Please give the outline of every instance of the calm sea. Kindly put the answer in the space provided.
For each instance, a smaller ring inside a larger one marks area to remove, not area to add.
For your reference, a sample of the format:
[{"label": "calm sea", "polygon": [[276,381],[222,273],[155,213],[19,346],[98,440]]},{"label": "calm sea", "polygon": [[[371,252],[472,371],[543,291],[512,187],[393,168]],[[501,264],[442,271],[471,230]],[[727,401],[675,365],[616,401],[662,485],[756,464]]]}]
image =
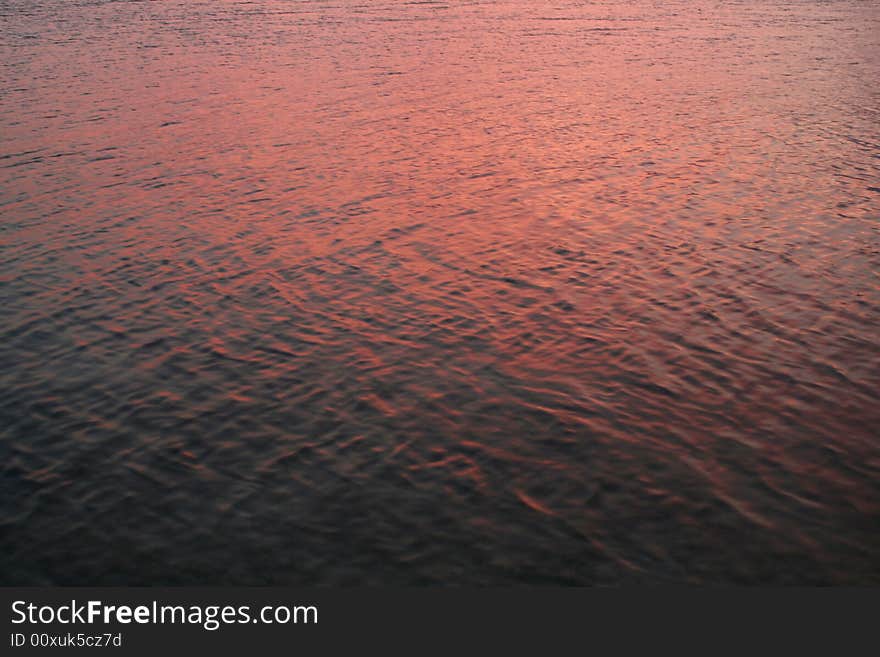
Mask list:
[{"label": "calm sea", "polygon": [[875,583],[880,581],[880,7],[869,1],[691,0],[206,1],[0,0],[0,582],[7,584],[360,584]]}]

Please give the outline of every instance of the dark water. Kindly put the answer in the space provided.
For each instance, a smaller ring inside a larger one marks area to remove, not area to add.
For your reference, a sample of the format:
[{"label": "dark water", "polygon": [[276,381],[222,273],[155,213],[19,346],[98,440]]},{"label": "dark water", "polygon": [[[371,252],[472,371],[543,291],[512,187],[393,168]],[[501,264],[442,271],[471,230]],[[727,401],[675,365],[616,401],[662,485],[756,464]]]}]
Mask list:
[{"label": "dark water", "polygon": [[880,583],[880,4],[860,1],[588,2],[489,0],[426,2],[0,0],[0,579],[3,583],[576,584],[632,582]]}]

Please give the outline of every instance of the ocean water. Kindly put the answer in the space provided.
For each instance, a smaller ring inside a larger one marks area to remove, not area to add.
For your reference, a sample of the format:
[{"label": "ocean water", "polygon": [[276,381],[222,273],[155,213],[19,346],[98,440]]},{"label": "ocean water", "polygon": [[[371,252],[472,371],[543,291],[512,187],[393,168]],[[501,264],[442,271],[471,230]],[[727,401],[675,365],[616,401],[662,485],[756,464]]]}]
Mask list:
[{"label": "ocean water", "polygon": [[210,1],[0,0],[0,582],[7,584],[357,584],[880,583],[880,4],[854,0],[631,1],[459,0]]}]

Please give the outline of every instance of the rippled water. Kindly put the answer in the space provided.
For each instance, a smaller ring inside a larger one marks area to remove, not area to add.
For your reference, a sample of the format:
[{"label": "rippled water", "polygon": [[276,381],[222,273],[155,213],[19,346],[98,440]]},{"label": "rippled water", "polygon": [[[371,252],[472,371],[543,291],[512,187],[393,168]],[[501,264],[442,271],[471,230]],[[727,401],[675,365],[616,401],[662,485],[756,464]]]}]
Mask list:
[{"label": "rippled water", "polygon": [[853,0],[637,1],[217,1],[0,0],[0,579],[6,583],[473,584],[666,582],[880,583],[880,268],[880,5]]}]

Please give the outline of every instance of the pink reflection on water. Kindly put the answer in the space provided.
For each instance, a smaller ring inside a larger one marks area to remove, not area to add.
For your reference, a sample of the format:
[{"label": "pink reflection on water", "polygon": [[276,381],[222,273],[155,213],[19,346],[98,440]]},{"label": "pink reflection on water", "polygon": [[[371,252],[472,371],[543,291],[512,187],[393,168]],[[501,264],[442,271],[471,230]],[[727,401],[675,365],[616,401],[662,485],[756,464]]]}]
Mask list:
[{"label": "pink reflection on water", "polygon": [[[878,347],[876,97],[876,10],[858,3],[737,5],[616,3],[292,3],[263,1],[251,4],[170,2],[69,6],[47,1],[14,16],[0,115],[3,139],[0,195],[6,224],[4,254],[7,410],[26,408],[45,444],[33,455],[19,427],[9,441],[30,472],[70,460],[71,440],[87,446],[90,461],[126,468],[174,496],[203,498],[207,486],[223,510],[245,507],[254,487],[274,502],[247,512],[275,528],[275,513],[311,496],[328,496],[326,532],[344,532],[341,500],[354,485],[400,515],[369,524],[372,539],[402,562],[419,561],[419,547],[394,547],[397,534],[452,536],[467,545],[500,540],[501,574],[535,567],[545,547],[524,539],[546,532],[565,555],[596,549],[611,571],[566,562],[554,574],[569,582],[593,582],[597,573],[704,581],[803,581],[803,573],[761,569],[793,554],[811,564],[821,581],[857,581],[871,571],[875,537],[865,520],[876,515]],[[90,476],[57,475],[75,495],[119,484]],[[442,528],[428,518],[441,502],[455,510]],[[170,516],[198,526],[188,502]],[[749,531],[756,545],[745,549],[728,540]]]}]

